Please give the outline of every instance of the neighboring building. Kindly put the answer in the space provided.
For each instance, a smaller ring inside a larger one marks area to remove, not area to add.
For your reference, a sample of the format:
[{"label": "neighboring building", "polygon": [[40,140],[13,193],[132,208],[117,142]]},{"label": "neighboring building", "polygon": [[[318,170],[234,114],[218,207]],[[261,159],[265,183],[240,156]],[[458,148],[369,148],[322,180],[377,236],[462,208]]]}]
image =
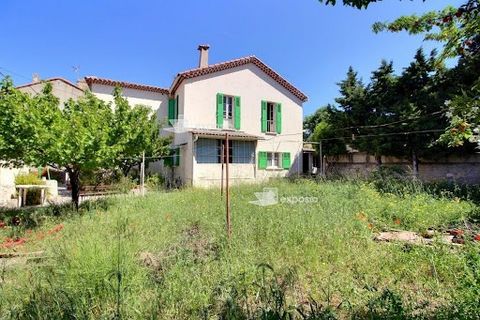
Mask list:
[{"label": "neighboring building", "polygon": [[200,67],[177,74],[170,89],[148,86],[93,77],[86,77],[85,81],[92,92],[100,98],[111,102],[113,89],[117,85],[123,88],[123,93],[130,103],[148,105],[154,110],[162,123],[166,123],[165,134],[173,134],[172,157],[156,168],[176,183],[198,186],[203,186],[220,184],[222,175],[221,152],[225,143],[225,135],[229,134],[229,168],[230,178],[233,183],[253,182],[273,177],[281,177],[302,172],[302,131],[303,111],[302,104],[308,99],[304,94],[257,58],[251,56],[208,66],[208,46],[199,46],[200,56]]},{"label": "neighboring building", "polygon": [[159,114],[160,110],[167,108],[169,96],[169,89],[154,86],[138,84],[90,76],[89,77],[85,77],[83,81],[79,82],[80,86],[90,90],[93,93],[99,98],[108,102],[113,102],[113,96],[112,94],[115,87],[119,87],[122,88],[122,95],[128,100],[131,105],[142,105],[150,107],[153,112],[157,113],[157,118],[161,119]]},{"label": "neighboring building", "polygon": [[[34,75],[31,83],[23,85],[17,87],[20,91],[34,95],[41,93],[46,83],[50,83],[52,86],[52,92],[59,100],[61,106],[70,99],[77,99],[84,95],[84,90],[80,87],[63,78],[52,78],[41,80],[38,75]],[[31,169],[27,167],[17,168],[0,166],[0,207],[5,206],[13,206],[16,202],[12,199],[16,196],[15,181],[15,177],[19,174],[26,173]]]},{"label": "neighboring building", "polygon": [[84,95],[84,90],[80,87],[63,78],[52,78],[41,80],[38,75],[34,75],[31,83],[30,83],[16,87],[21,91],[33,95],[40,93],[43,89],[46,83],[50,83],[52,86],[52,94],[58,98],[61,106],[70,99],[74,99],[75,100]]}]

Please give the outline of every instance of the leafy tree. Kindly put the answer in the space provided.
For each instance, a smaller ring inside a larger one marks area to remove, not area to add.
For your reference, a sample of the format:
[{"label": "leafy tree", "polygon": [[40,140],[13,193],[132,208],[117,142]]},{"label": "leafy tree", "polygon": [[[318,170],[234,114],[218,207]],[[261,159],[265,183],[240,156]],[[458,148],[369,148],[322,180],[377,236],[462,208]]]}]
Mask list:
[{"label": "leafy tree", "polygon": [[[114,108],[88,92],[81,98],[76,101],[70,99],[61,109],[58,99],[52,95],[52,87],[47,83],[41,93],[32,97],[15,89],[11,80],[7,78],[1,82],[0,97],[0,159],[17,165],[30,165],[39,166],[48,165],[68,173],[72,188],[72,201],[78,209],[80,185],[80,173],[103,168],[111,168],[117,166],[122,158],[126,156],[139,157],[138,150],[135,145],[144,143],[144,136],[148,135],[154,145],[158,144],[158,131],[152,133],[153,127],[151,121],[136,120],[135,116],[141,114],[146,118],[146,111],[142,108],[132,108],[117,96],[116,100],[120,105]],[[145,122],[149,125],[145,128],[130,129],[134,126],[140,127],[145,126]]]},{"label": "leafy tree", "polygon": [[377,164],[381,165],[381,155],[391,155],[396,149],[392,141],[392,137],[386,136],[379,136],[379,134],[392,133],[392,127],[387,124],[399,120],[394,111],[398,98],[397,86],[398,78],[394,73],[393,62],[388,62],[383,59],[378,69],[372,72],[371,80],[366,90],[366,96],[364,100],[365,105],[364,109],[368,112],[368,117],[359,132],[364,135],[372,135],[371,137],[354,140],[354,146],[358,149],[364,151],[375,156]]},{"label": "leafy tree", "polygon": [[[425,34],[425,39],[439,41],[444,43],[443,51],[440,56],[440,60],[448,58],[460,57],[459,70],[464,65],[474,65],[469,74],[461,73],[463,77],[457,77],[453,86],[462,89],[451,97],[449,107],[450,124],[448,129],[439,141],[452,146],[463,146],[465,141],[475,142],[480,145],[480,139],[476,131],[480,130],[480,111],[477,107],[479,98],[478,91],[480,80],[480,68],[477,63],[480,53],[480,0],[468,0],[458,8],[448,7],[443,10],[429,12],[420,16],[413,15],[409,16],[403,16],[390,23],[376,23],[373,27],[375,32],[386,30],[394,32],[406,31],[412,34]],[[473,81],[469,80],[473,77]]]},{"label": "leafy tree", "polygon": [[[326,106],[318,109],[314,114],[312,119],[311,117],[307,124],[310,125],[314,125],[312,132],[308,139],[309,141],[313,141],[318,142],[322,139],[322,150],[325,155],[335,155],[342,154],[346,152],[346,145],[344,139],[338,139],[336,130],[335,123],[332,119],[336,113],[335,109],[330,105]],[[316,121],[314,123],[313,119]]]},{"label": "leafy tree", "polygon": [[140,164],[142,160],[142,153],[145,152],[146,160],[146,164],[154,160],[154,157],[166,155],[169,151],[170,138],[160,138],[159,134],[161,128],[155,116],[151,112],[149,107],[139,105],[132,107],[122,95],[121,89],[117,87],[113,91],[115,108],[113,123],[111,144],[118,150],[117,165],[122,171],[125,176],[127,176],[132,167]]}]

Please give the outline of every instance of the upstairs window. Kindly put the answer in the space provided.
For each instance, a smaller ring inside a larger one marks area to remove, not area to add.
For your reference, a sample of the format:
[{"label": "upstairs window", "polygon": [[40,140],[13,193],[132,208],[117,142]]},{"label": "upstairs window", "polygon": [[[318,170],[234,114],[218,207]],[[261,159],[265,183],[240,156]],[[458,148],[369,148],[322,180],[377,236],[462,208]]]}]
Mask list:
[{"label": "upstairs window", "polygon": [[227,120],[232,120],[233,118],[234,101],[234,97],[225,95],[224,97],[223,95],[223,107],[224,105],[223,112],[223,118]]},{"label": "upstairs window", "polygon": [[276,132],[276,104],[274,103],[268,102],[267,105],[267,132],[272,133]]}]

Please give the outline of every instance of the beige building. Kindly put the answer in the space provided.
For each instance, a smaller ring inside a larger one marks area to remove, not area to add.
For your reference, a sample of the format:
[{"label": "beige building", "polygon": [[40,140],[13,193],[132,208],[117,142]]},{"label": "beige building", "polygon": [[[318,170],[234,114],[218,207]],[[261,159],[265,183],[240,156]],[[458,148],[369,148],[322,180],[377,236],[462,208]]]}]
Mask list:
[{"label": "beige building", "polygon": [[30,83],[16,87],[21,91],[33,95],[40,93],[43,89],[46,83],[50,83],[52,86],[52,94],[58,98],[61,106],[70,99],[74,99],[75,100],[84,95],[84,91],[81,87],[76,85],[65,79],[61,78],[52,78],[41,80],[38,75],[34,75],[31,83]]},{"label": "beige building", "polygon": [[208,63],[208,46],[199,46],[200,55],[198,68],[178,73],[169,89],[93,77],[86,77],[84,81],[92,92],[100,98],[108,101],[112,101],[112,93],[115,86],[122,86],[124,96],[133,104],[141,104],[150,106],[164,126],[164,134],[173,134],[172,155],[151,169],[161,171],[173,183],[200,186],[219,185],[222,177],[222,160],[226,161],[225,137],[229,136],[229,170],[231,181],[236,183],[261,181],[273,177],[281,177],[302,172],[302,129],[303,111],[302,104],[308,99],[303,93],[256,57],[252,56],[210,65]]}]

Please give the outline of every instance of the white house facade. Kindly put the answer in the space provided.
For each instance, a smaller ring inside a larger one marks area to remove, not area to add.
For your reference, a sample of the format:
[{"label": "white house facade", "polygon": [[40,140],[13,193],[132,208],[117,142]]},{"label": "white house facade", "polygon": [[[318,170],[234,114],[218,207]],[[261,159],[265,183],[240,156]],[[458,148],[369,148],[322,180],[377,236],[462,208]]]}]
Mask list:
[{"label": "white house facade", "polygon": [[[302,169],[302,135],[303,103],[308,99],[304,94],[257,58],[251,56],[208,66],[208,46],[199,46],[200,56],[200,67],[177,74],[169,89],[117,81],[95,77],[86,77],[84,81],[95,95],[107,101],[111,101],[114,86],[123,87],[123,95],[133,104],[140,104],[150,106],[164,126],[163,134],[173,134],[172,155],[150,169],[163,173],[166,178],[177,184],[200,186],[220,185],[225,173],[226,164],[228,160],[230,183],[248,183],[300,173]],[[229,144],[227,160],[226,139],[228,135]]]}]

